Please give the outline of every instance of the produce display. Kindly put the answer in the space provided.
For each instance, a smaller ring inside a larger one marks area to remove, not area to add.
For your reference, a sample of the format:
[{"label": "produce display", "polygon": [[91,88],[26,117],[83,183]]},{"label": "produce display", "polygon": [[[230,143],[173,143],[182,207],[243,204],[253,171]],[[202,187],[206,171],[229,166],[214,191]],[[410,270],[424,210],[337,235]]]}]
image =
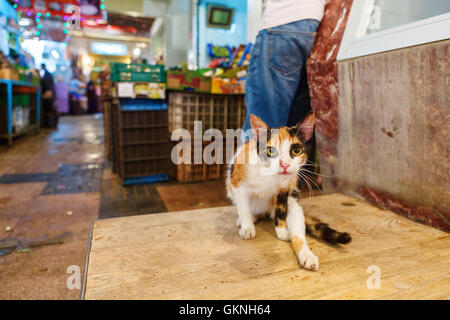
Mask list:
[{"label": "produce display", "polygon": [[15,64],[7,57],[0,51],[0,79],[12,80],[26,82],[31,83],[35,85],[39,85],[40,83],[39,76],[35,70],[23,67]]},{"label": "produce display", "polygon": [[208,68],[193,70],[189,70],[186,63],[180,66],[169,69],[167,73],[167,89],[182,91],[199,92],[218,94],[244,94],[247,74],[251,56],[252,44],[242,45],[236,48],[230,48],[229,46],[221,47],[215,46],[208,44],[207,49],[210,57],[213,59]]},{"label": "produce display", "polygon": [[166,87],[164,83],[159,83],[139,82],[133,83],[135,82],[120,82],[116,84],[117,88],[117,96],[121,98],[140,98],[161,99],[165,99],[165,89]]},{"label": "produce display", "polygon": [[102,92],[108,90],[109,85],[113,86],[113,96],[121,98],[133,98],[165,99],[166,77],[165,67],[162,65],[132,64],[112,63],[110,69],[110,78],[113,83],[106,81],[102,81]]},{"label": "produce display", "polygon": [[185,63],[180,67],[171,68],[167,73],[167,89],[184,91],[199,92],[204,92],[209,93],[211,89],[211,78],[203,74],[209,71],[209,69],[189,70],[186,63]]}]

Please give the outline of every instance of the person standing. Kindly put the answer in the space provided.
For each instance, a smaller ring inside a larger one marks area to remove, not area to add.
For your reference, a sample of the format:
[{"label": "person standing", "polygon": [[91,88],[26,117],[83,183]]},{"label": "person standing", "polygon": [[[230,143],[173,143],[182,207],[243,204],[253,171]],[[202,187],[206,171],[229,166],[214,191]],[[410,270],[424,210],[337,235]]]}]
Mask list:
[{"label": "person standing", "polygon": [[41,83],[42,101],[42,105],[44,118],[44,122],[45,126],[50,127],[57,127],[57,113],[54,104],[55,93],[54,86],[54,80],[52,75],[47,69],[45,64],[41,64]]},{"label": "person standing", "polygon": [[88,107],[87,112],[88,114],[92,114],[97,113],[98,108],[97,107],[97,103],[98,99],[97,94],[95,83],[91,78],[87,85],[86,91],[86,95],[88,100]]},{"label": "person standing", "polygon": [[81,81],[77,78],[75,74],[73,74],[71,79],[68,83],[69,89],[69,111],[71,115],[79,115],[84,113],[84,112],[81,106],[81,100],[83,96],[83,92],[84,86]]},{"label": "person standing", "polygon": [[324,13],[324,8],[328,0],[266,0],[261,26],[254,45],[246,83],[245,100],[247,111],[244,130],[250,129],[250,114],[255,114],[266,122],[270,127],[275,128],[282,126],[295,126],[311,109],[306,73],[306,63],[313,46],[317,29]]}]

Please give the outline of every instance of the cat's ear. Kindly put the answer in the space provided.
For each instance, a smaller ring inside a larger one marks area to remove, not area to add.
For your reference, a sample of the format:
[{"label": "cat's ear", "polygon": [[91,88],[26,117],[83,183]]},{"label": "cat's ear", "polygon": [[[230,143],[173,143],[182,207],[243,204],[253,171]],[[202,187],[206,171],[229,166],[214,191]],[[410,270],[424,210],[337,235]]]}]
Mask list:
[{"label": "cat's ear", "polygon": [[250,123],[252,130],[252,135],[258,140],[259,140],[264,137],[267,133],[269,129],[269,126],[261,119],[257,116],[251,113],[250,118]]},{"label": "cat's ear", "polygon": [[309,113],[306,117],[297,124],[297,135],[302,141],[307,142],[312,138],[314,127],[315,118],[314,113]]}]

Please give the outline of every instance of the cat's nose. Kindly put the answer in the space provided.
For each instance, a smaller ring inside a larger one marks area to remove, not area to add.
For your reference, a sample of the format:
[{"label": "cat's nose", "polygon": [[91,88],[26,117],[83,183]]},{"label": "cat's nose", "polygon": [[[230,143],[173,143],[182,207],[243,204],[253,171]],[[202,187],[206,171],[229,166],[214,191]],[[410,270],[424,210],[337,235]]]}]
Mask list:
[{"label": "cat's nose", "polygon": [[288,170],[286,169],[289,168],[290,165],[287,163],[281,160],[280,161],[280,165],[284,170]]}]

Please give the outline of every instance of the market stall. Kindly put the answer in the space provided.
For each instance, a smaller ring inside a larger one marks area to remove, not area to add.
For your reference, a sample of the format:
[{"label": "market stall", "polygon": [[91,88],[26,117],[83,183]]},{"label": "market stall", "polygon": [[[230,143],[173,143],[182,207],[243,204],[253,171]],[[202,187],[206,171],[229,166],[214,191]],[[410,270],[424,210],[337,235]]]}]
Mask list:
[{"label": "market stall", "polygon": [[[220,48],[208,46],[212,60],[209,68],[190,70],[186,64],[166,70],[162,65],[110,63],[109,69],[98,75],[102,80],[102,93],[104,106],[107,156],[113,161],[113,171],[121,177],[124,185],[168,180],[170,176],[180,182],[202,181],[223,178],[225,171],[227,143],[225,136],[227,129],[242,129],[245,119],[245,111],[244,92],[251,45],[234,48]],[[178,129],[186,129],[194,138],[194,124],[197,120],[202,122],[202,134],[209,129],[218,129],[223,135],[220,142],[223,151],[221,163],[186,163],[182,161],[173,162],[171,156],[174,150],[176,159],[184,159],[184,152],[190,152],[193,159],[197,152],[202,158],[204,148],[215,141],[203,141],[201,148],[195,148],[193,139],[187,149],[180,147],[177,141],[170,141],[172,133]],[[235,138],[232,142],[234,148],[237,142]]]},{"label": "market stall", "polygon": [[35,70],[27,64],[25,55],[22,53],[19,40],[21,36],[18,26],[18,14],[6,0],[1,0],[0,3],[0,138],[8,139],[8,143],[11,147],[14,137],[33,131],[38,132],[40,128],[41,108],[41,94],[39,77]]}]

